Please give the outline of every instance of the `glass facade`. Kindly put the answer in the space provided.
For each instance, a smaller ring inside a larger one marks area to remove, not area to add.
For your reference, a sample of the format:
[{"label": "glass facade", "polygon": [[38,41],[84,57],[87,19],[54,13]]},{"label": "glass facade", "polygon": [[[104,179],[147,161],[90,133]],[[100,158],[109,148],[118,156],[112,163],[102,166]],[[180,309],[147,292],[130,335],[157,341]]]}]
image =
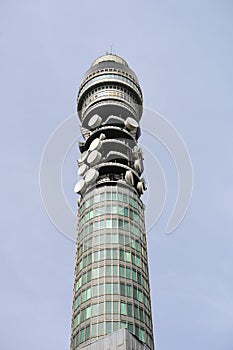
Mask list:
[{"label": "glass facade", "polygon": [[152,331],[150,295],[144,217],[144,205],[135,193],[130,188],[117,186],[106,186],[87,193],[80,202],[79,211],[79,223],[77,241],[77,256],[75,276],[75,284],[73,314],[73,333],[72,350],[87,341],[110,333],[121,328],[127,328],[149,347],[153,348],[153,336]]}]

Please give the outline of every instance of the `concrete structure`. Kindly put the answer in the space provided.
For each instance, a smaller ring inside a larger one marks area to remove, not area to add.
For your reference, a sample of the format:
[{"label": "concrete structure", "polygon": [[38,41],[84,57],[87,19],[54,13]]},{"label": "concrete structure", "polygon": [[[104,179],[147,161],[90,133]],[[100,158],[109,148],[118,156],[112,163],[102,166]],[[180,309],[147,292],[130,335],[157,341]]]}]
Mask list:
[{"label": "concrete structure", "polygon": [[[140,135],[140,128],[139,124],[142,113],[142,92],[137,78],[124,59],[112,54],[107,54],[95,60],[85,75],[79,89],[78,96],[78,113],[81,123],[81,129],[84,141],[79,143],[81,155],[78,161],[79,167],[78,173],[81,178],[75,186],[75,192],[81,195],[78,201],[78,222],[77,245],[72,323],[71,350],[84,348],[109,349],[107,345],[103,347],[103,342],[116,344],[117,334],[121,334],[124,346],[118,349],[154,349],[147,254],[146,237],[144,218],[144,206],[140,198],[145,189],[145,182],[142,176],[143,168],[143,159],[141,149],[137,146],[137,141]],[[110,348],[118,348],[118,344]]]}]

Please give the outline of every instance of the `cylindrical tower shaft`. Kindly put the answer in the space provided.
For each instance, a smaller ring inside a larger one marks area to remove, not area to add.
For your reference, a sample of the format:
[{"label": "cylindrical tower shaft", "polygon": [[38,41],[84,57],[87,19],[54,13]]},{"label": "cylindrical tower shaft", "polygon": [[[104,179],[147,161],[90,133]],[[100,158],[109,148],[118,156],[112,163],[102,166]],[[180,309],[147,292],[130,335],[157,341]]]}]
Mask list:
[{"label": "cylindrical tower shaft", "polygon": [[142,343],[154,350],[147,252],[145,227],[144,220],[144,206],[140,198],[145,188],[145,180],[141,177],[143,170],[143,159],[141,150],[137,144],[140,133],[139,123],[142,112],[142,93],[136,76],[123,59],[113,54],[108,54],[95,60],[85,75],[78,92],[78,114],[81,121],[81,130],[85,141],[79,143],[81,155],[78,161],[80,179],[75,187],[75,192],[81,195],[78,201],[78,226],[74,293],[72,323],[71,350],[80,349],[97,340],[122,328],[126,328]]}]

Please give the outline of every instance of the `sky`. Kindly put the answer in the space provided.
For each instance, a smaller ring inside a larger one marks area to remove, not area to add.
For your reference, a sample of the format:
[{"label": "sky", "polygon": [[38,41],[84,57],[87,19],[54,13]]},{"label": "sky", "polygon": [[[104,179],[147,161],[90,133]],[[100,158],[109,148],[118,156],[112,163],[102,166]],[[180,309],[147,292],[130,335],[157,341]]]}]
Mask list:
[{"label": "sky", "polygon": [[[0,301],[0,349],[62,350],[69,349],[75,249],[74,242],[64,237],[52,224],[42,204],[39,185],[39,167],[43,148],[54,129],[68,117],[75,114],[77,90],[83,74],[95,58],[110,50],[112,44],[114,52],[125,58],[137,75],[143,90],[145,106],[159,112],[171,122],[183,137],[192,159],[194,175],[194,187],[191,205],[182,223],[170,236],[164,232],[177,192],[177,177],[172,160],[164,147],[159,143],[142,136],[142,143],[153,146],[153,153],[160,161],[167,179],[168,193],[164,210],[157,224],[148,234],[148,248],[154,331],[157,350],[207,350],[233,350],[233,223],[232,208],[233,186],[232,139],[233,119],[232,85],[233,33],[233,3],[228,0],[194,0],[124,1],[110,2],[105,0],[93,1],[27,0],[9,1],[0,3],[0,20],[1,132],[1,221],[0,268],[1,278]],[[76,197],[72,191],[77,179],[77,166],[78,150],[73,146],[64,162],[63,177],[64,190],[71,207],[76,209]]]}]

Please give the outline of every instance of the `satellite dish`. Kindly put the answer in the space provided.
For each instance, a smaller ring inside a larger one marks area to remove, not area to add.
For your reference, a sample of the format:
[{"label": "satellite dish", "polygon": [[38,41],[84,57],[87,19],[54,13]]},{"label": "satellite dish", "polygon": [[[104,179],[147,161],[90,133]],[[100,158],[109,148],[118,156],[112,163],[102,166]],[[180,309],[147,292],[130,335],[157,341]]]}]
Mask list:
[{"label": "satellite dish", "polygon": [[101,133],[99,137],[101,141],[102,140],[105,140],[106,139],[106,135],[103,133]]},{"label": "satellite dish", "polygon": [[125,125],[127,129],[131,131],[135,131],[138,127],[138,122],[134,119],[132,117],[128,117],[125,121]]},{"label": "satellite dish", "polygon": [[142,181],[144,191],[147,190],[146,182],[143,176],[141,179],[141,183]]},{"label": "satellite dish", "polygon": [[134,180],[132,172],[133,171],[127,170],[125,174],[125,178],[126,182],[130,184],[130,185],[134,185]]},{"label": "satellite dish", "polygon": [[82,179],[78,181],[74,188],[74,192],[80,194],[84,189],[86,185],[86,182]]},{"label": "satellite dish", "polygon": [[92,116],[88,123],[88,126],[92,129],[94,129],[98,127],[102,122],[102,118],[97,114],[96,114]]},{"label": "satellite dish", "polygon": [[137,185],[137,189],[141,195],[142,194],[143,194],[144,191],[143,186],[144,188],[142,181],[139,181]]},{"label": "satellite dish", "polygon": [[85,179],[86,183],[89,184],[91,183],[97,179],[99,175],[99,172],[96,170],[92,168],[88,170],[86,174]]},{"label": "satellite dish", "polygon": [[93,140],[90,145],[89,149],[90,151],[99,150],[101,147],[102,143],[100,139],[98,138],[97,138]]},{"label": "satellite dish", "polygon": [[96,150],[95,150],[93,151],[89,154],[89,155],[87,159],[87,163],[91,165],[92,166],[98,164],[101,159],[101,153]]},{"label": "satellite dish", "polygon": [[87,170],[88,168],[89,167],[85,164],[82,164],[79,168],[78,172],[78,176],[83,176]]},{"label": "satellite dish", "polygon": [[141,163],[139,159],[136,159],[134,163],[134,167],[135,169],[138,173],[141,173]]},{"label": "satellite dish", "polygon": [[78,165],[79,164],[85,163],[84,162],[86,159],[88,155],[88,151],[84,151],[81,155],[78,161]]}]

